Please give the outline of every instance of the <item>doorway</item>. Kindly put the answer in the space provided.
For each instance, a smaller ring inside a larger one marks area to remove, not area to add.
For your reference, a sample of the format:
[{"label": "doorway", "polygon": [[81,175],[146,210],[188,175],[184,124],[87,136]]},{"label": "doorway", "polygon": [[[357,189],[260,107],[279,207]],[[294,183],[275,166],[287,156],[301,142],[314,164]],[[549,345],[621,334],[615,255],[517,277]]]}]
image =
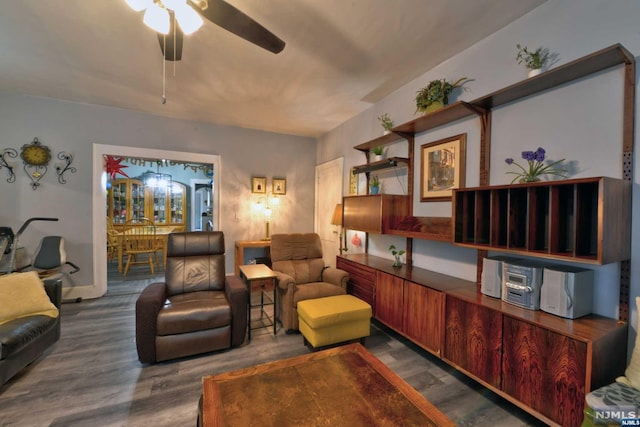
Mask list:
[{"label": "doorway", "polygon": [[190,179],[191,197],[191,231],[208,231],[209,228],[213,229],[214,218],[213,217],[218,215],[218,213],[214,211],[212,202],[213,196],[213,184],[210,180],[194,179]]},{"label": "doorway", "polygon": [[[170,159],[187,162],[211,164],[218,177],[213,181],[213,208],[215,212],[219,212],[220,198],[220,156],[208,154],[194,153],[111,145],[93,144],[92,164],[93,168],[92,197],[93,245],[93,284],[71,288],[64,298],[96,298],[104,295],[107,290],[107,278],[106,263],[107,259],[106,224],[106,172],[104,166],[103,156],[108,155],[165,159]],[[219,215],[214,218],[214,229],[220,229],[221,223]]]},{"label": "doorway", "polygon": [[343,185],[343,158],[339,158],[316,166],[316,179],[315,192],[316,196],[315,211],[315,231],[320,236],[325,263],[330,266],[335,267],[336,263],[336,257],[339,253],[339,248],[341,244],[340,239],[339,226],[331,225],[332,215],[337,204],[342,203]]},{"label": "doorway", "polygon": [[[213,210],[211,188],[214,172],[211,164],[186,162],[173,160],[136,157],[114,156],[122,170],[107,176],[107,233],[109,237],[108,247],[107,278],[108,294],[128,292],[132,281],[145,282],[163,280],[166,246],[169,234],[175,232],[201,230],[204,223],[209,229],[213,229]],[[139,231],[132,242],[145,246],[143,253],[134,256],[136,261],[126,268],[130,260],[125,245],[127,236],[131,238],[134,231]],[[157,245],[158,251],[154,254],[146,251],[146,238],[153,231],[155,237],[151,239]],[[137,227],[145,221],[154,226],[153,228]],[[152,258],[151,262],[146,262],[148,258]]]}]

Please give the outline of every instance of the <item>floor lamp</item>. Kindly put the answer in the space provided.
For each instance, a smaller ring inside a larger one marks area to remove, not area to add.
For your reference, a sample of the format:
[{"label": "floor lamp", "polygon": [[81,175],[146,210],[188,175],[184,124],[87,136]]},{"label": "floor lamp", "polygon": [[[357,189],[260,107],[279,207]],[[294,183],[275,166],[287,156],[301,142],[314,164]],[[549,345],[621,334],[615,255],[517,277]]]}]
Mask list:
[{"label": "floor lamp", "polygon": [[[332,217],[331,222],[332,225],[336,225],[340,226],[339,243],[339,252],[341,256],[342,253],[347,251],[347,244],[346,239],[347,237],[342,226],[343,222],[342,204],[336,204]],[[344,238],[344,244],[342,243]]]}]

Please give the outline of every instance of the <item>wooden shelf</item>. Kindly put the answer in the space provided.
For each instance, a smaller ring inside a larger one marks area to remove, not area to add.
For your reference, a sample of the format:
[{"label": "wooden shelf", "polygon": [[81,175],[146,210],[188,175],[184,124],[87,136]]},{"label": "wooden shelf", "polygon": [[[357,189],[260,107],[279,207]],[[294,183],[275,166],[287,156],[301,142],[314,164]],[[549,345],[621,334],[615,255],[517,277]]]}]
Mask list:
[{"label": "wooden shelf", "polygon": [[409,162],[409,158],[397,157],[391,157],[386,159],[379,161],[353,167],[353,173],[358,174],[379,170],[397,167],[404,167],[408,166]]},{"label": "wooden shelf", "polygon": [[417,134],[473,115],[485,114],[485,110],[466,102],[459,101],[446,106],[439,110],[421,116],[409,122],[403,124],[396,127],[392,128],[392,132],[409,137]]},{"label": "wooden shelf", "polygon": [[477,99],[467,102],[459,101],[440,109],[393,128],[391,131],[399,135],[412,136],[475,114],[480,115],[496,107],[555,87],[617,65],[634,63],[634,56],[620,44],[617,44],[547,71],[535,77],[524,80]]},{"label": "wooden shelf", "polygon": [[620,44],[617,44],[545,72],[535,77],[527,79],[470,102],[470,104],[486,109],[490,109],[552,88],[589,75],[621,64],[634,64],[634,56]]},{"label": "wooden shelf", "polygon": [[404,136],[397,134],[393,132],[376,138],[356,146],[354,148],[360,151],[367,153],[373,148],[379,146],[384,146],[393,144],[399,142],[403,141],[406,139]]}]

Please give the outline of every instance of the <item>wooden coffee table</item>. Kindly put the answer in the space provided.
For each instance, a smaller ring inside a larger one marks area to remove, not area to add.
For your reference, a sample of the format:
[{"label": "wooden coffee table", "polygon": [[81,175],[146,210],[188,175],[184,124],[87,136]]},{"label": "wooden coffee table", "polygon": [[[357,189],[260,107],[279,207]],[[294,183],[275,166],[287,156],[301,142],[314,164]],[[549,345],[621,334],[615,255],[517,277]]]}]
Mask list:
[{"label": "wooden coffee table", "polygon": [[203,426],[279,426],[283,425],[310,426],[455,426],[455,424],[407,383],[368,351],[361,344],[352,344],[203,378],[203,391],[201,421]]}]

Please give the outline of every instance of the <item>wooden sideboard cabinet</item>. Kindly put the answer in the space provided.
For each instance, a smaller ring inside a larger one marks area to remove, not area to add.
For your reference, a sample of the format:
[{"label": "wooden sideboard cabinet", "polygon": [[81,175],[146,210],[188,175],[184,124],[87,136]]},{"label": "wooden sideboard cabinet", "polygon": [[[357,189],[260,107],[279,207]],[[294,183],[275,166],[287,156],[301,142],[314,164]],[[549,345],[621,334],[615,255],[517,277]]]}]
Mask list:
[{"label": "wooden sideboard cabinet", "polygon": [[523,403],[563,426],[580,425],[583,415],[585,391],[589,389],[587,382],[589,354],[588,343],[562,334],[556,333],[529,323],[505,316],[503,327],[504,340],[503,353],[503,382],[502,389],[507,393]]},{"label": "wooden sideboard cabinet", "polygon": [[501,382],[502,332],[502,314],[488,308],[461,300],[447,295],[445,305],[445,326],[443,358],[458,368],[477,377],[493,387],[500,388]]},{"label": "wooden sideboard cabinet", "polygon": [[361,263],[351,261],[339,256],[336,260],[336,267],[349,273],[348,293],[353,295],[361,299],[371,305],[373,311],[373,315],[375,318],[375,288],[376,270]]},{"label": "wooden sideboard cabinet", "polygon": [[426,349],[439,356],[441,355],[442,322],[443,318],[444,297],[444,293],[410,281],[405,281],[403,291],[403,331],[405,336]]},{"label": "wooden sideboard cabinet", "polygon": [[402,278],[383,272],[377,270],[375,283],[376,291],[375,308],[376,318],[390,327],[398,331],[403,331],[403,292],[404,282]]},{"label": "wooden sideboard cabinet", "polygon": [[528,310],[481,294],[478,289],[458,288],[446,292],[445,331],[443,358],[457,368],[483,382],[499,394],[546,422],[550,422],[569,427],[577,427],[581,425],[586,394],[595,389],[612,382],[618,376],[623,374],[626,364],[627,323],[592,314],[575,320],[561,318],[541,311]]},{"label": "wooden sideboard cabinet", "polygon": [[406,265],[397,269],[392,267],[393,261],[365,254],[346,254],[337,257],[336,265],[350,273],[350,283],[349,292],[371,304],[374,312],[374,318],[395,330],[426,350],[440,357],[442,346],[445,291],[459,287],[475,288],[475,283],[419,268],[407,268]]},{"label": "wooden sideboard cabinet", "polygon": [[383,234],[389,232],[393,227],[393,221],[408,214],[409,200],[409,196],[399,195],[390,195],[385,194],[381,195],[348,196],[343,198],[343,225],[346,229]]},{"label": "wooden sideboard cabinet", "polygon": [[419,345],[435,354],[440,356],[441,344],[441,331],[444,294],[421,284],[415,283],[387,273],[377,271],[375,284],[376,290],[376,319],[387,325]]},{"label": "wooden sideboard cabinet", "polygon": [[[438,357],[514,404],[549,424],[576,427],[580,426],[586,393],[614,381],[616,377],[623,374],[626,364],[627,323],[591,314],[575,320],[562,318],[539,310],[528,310],[482,294],[475,283],[415,267],[394,269],[390,260],[363,253],[337,256],[337,265],[350,273],[350,283],[354,280],[365,285],[348,288],[357,296],[373,296],[374,318]],[[367,289],[358,295],[358,289]]]}]

